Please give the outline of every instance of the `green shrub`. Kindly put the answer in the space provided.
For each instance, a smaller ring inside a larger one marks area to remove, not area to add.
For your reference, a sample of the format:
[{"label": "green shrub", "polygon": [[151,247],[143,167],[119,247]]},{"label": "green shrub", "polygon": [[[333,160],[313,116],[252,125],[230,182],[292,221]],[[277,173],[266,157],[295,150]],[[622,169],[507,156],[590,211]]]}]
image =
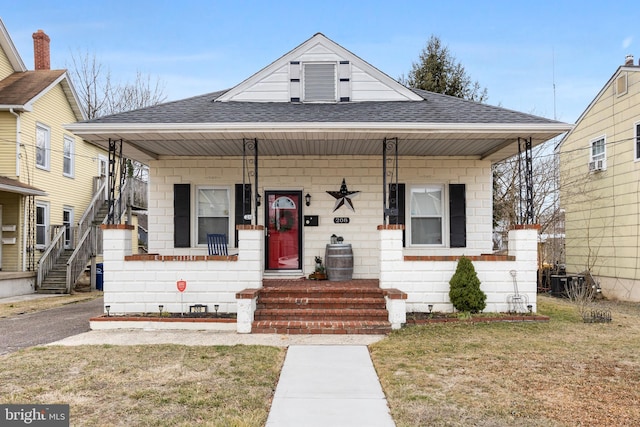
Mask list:
[{"label": "green shrub", "polygon": [[477,275],[474,267],[470,259],[464,256],[459,259],[456,270],[450,281],[450,285],[449,298],[454,307],[459,311],[475,313],[481,312],[486,306],[486,294],[480,288],[480,281]]}]

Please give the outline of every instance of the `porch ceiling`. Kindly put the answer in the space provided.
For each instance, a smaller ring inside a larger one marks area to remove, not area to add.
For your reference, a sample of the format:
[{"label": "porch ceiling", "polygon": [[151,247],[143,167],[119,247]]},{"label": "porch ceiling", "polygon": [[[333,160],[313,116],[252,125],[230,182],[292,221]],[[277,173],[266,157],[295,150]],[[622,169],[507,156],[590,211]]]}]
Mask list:
[{"label": "porch ceiling", "polygon": [[518,153],[517,138],[531,138],[534,147],[571,129],[571,125],[555,122],[540,124],[469,124],[443,125],[431,124],[425,126],[372,123],[329,126],[325,123],[283,124],[274,123],[265,128],[265,123],[243,124],[177,124],[129,125],[77,123],[66,127],[88,141],[108,149],[108,138],[124,140],[123,155],[144,162],[166,156],[242,156],[242,138],[258,138],[260,155],[269,156],[304,155],[381,155],[383,138],[399,138],[398,151],[401,156],[468,156],[497,162]]}]

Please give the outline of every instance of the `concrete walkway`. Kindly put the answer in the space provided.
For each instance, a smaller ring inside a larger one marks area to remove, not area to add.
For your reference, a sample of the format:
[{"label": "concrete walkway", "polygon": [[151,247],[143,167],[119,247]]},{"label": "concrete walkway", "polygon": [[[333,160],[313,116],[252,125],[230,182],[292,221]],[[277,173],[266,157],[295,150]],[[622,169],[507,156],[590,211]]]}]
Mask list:
[{"label": "concrete walkway", "polygon": [[389,413],[388,406],[366,346],[332,345],[289,346],[266,426],[271,427],[303,426],[307,427],[320,426],[347,426],[351,427],[360,426],[396,426]]}]

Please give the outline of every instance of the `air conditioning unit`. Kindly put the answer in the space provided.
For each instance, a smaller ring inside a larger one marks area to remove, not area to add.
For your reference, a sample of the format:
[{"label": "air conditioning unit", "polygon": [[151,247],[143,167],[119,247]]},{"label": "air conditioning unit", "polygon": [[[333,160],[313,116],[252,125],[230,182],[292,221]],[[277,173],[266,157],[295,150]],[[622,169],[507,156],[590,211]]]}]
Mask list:
[{"label": "air conditioning unit", "polygon": [[605,161],[602,159],[598,160],[596,160],[589,162],[589,171],[592,172],[596,172],[601,171],[605,169]]}]

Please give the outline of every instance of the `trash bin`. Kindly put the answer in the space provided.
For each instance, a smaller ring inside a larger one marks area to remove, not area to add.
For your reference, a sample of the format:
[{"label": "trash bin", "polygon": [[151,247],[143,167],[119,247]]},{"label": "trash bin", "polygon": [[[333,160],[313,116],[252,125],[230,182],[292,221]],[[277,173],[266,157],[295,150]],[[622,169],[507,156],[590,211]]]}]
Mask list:
[{"label": "trash bin", "polygon": [[96,266],[96,290],[98,290],[102,291],[103,289],[104,278],[103,263],[97,263]]},{"label": "trash bin", "polygon": [[566,296],[566,289],[568,282],[570,278],[569,276],[559,275],[551,275],[551,295],[559,297]]}]

